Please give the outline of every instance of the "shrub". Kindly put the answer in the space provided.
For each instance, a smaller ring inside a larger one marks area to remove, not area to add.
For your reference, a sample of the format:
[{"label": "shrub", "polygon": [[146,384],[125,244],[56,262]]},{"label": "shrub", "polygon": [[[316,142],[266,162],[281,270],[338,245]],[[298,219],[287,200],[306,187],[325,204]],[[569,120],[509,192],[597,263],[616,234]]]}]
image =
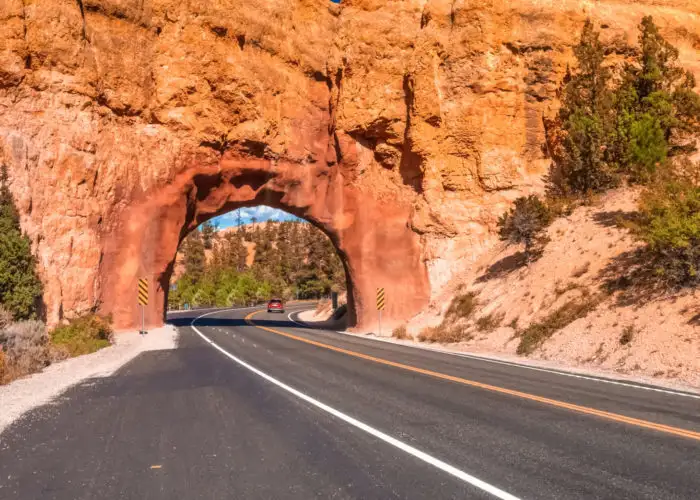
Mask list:
[{"label": "shrub", "polygon": [[476,294],[472,292],[458,295],[454,297],[449,306],[445,316],[445,321],[454,321],[460,319],[467,319],[473,314],[478,304],[476,298]]},{"label": "shrub", "polygon": [[569,301],[540,321],[532,324],[521,333],[520,338],[520,342],[517,348],[517,354],[530,354],[557,331],[565,327],[577,319],[585,317],[599,304],[600,300],[595,297],[585,297],[576,301]]},{"label": "shrub", "polygon": [[693,286],[700,283],[700,187],[683,178],[669,178],[658,182],[643,194],[640,203],[640,219],[631,226],[635,235],[648,244],[648,251],[650,255],[650,263],[656,275],[671,286]]},{"label": "shrub", "polygon": [[546,204],[533,194],[527,197],[521,197],[515,200],[514,207],[509,211],[503,214],[498,221],[499,233],[501,240],[514,244],[524,244],[526,257],[529,261],[534,254],[538,253],[546,242],[544,231],[552,220],[552,216]]},{"label": "shrub", "polygon": [[497,328],[503,320],[504,314],[497,315],[492,313],[481,317],[476,320],[476,326],[479,331],[488,333],[491,332]]},{"label": "shrub", "polygon": [[633,339],[635,333],[635,329],[632,325],[628,325],[628,326],[624,328],[623,332],[619,340],[620,345],[626,345],[630,343]]},{"label": "shrub", "polygon": [[417,339],[422,342],[454,343],[471,339],[473,337],[463,329],[458,327],[447,327],[444,323],[434,327],[428,327],[422,330]]},{"label": "shrub", "polygon": [[405,325],[401,325],[393,330],[392,335],[394,337],[401,340],[409,338],[406,327]]},{"label": "shrub", "polygon": [[102,348],[109,346],[112,336],[112,331],[109,320],[94,314],[90,314],[71,320],[68,325],[60,326],[53,330],[50,335],[51,342],[55,347],[59,353],[64,353],[69,356],[75,356],[92,353]]},{"label": "shrub", "polygon": [[0,241],[0,303],[13,314],[16,319],[27,319],[35,316],[37,304],[41,297],[42,287],[35,270],[35,259],[31,252],[31,245],[29,239],[21,233],[18,214],[8,186],[7,168],[3,165],[0,169],[0,233],[2,237]]},{"label": "shrub", "polygon": [[0,304],[0,331],[4,329],[10,325],[13,321],[13,316],[11,312],[6,309]]},{"label": "shrub", "polygon": [[3,367],[3,382],[40,370],[49,364],[48,339],[45,324],[34,319],[11,324],[0,333],[0,342],[4,346]]}]

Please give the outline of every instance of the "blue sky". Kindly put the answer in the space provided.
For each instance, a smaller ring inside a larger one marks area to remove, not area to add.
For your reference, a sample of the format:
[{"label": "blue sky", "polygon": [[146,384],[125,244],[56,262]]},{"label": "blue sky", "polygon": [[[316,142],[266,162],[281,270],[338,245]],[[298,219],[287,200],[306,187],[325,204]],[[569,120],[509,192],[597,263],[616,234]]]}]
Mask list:
[{"label": "blue sky", "polygon": [[242,208],[228,213],[212,219],[212,222],[221,229],[236,226],[238,222],[238,213],[240,213],[243,224],[250,224],[254,217],[257,222],[272,220],[280,221],[289,220],[302,220],[284,211],[267,206],[261,204],[261,206]]}]

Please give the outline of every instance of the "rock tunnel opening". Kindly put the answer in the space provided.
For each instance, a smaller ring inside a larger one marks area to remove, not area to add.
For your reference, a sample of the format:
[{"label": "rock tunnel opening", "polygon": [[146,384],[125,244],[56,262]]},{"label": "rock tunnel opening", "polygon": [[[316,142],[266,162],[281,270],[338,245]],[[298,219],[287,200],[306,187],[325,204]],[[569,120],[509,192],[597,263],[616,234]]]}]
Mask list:
[{"label": "rock tunnel opening", "polygon": [[[352,284],[348,278],[346,260],[326,232],[302,218],[268,204],[258,205],[246,205],[207,220],[181,238],[175,260],[169,270],[169,286],[164,286],[165,306],[168,311],[208,307],[242,307],[261,304],[275,297],[286,301],[330,298],[332,293],[337,294],[339,306],[346,310]],[[281,200],[276,195],[265,202],[279,206]]]},{"label": "rock tunnel opening", "polygon": [[406,320],[427,304],[430,290],[418,236],[408,223],[413,207],[405,201],[358,188],[350,165],[322,161],[290,162],[267,158],[259,158],[228,151],[219,156],[193,162],[178,173],[132,199],[121,213],[120,220],[106,234],[100,272],[101,313],[111,314],[117,329],[137,328],[141,321],[141,310],[136,300],[139,279],[146,278],[149,283],[149,303],[145,309],[146,326],[158,326],[165,320],[172,276],[177,273],[177,252],[186,237],[204,223],[240,209],[265,206],[281,210],[307,222],[327,237],[342,265],[347,296],[347,325],[363,331],[373,330],[378,315],[375,302],[376,288],[385,288],[387,295],[386,308],[382,314],[383,325],[389,326]]}]

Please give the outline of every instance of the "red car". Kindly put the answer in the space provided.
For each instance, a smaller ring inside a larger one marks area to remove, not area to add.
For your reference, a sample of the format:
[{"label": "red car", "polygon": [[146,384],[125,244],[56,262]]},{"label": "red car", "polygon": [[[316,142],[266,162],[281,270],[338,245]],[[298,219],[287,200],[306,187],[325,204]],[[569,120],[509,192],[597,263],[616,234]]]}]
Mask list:
[{"label": "red car", "polygon": [[267,313],[275,312],[285,313],[283,302],[281,300],[277,299],[273,299],[268,302],[267,309]]}]

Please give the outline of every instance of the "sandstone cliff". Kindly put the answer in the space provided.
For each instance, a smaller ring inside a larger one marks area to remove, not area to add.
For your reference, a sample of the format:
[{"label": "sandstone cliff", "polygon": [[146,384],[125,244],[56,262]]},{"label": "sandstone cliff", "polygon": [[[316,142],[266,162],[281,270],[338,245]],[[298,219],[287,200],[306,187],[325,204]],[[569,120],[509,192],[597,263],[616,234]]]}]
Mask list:
[{"label": "sandstone cliff", "polygon": [[0,4],[0,159],[10,167],[12,189],[39,259],[49,322],[93,308],[113,313],[118,326],[129,327],[136,316],[133,292],[138,276],[151,276],[154,299],[148,312],[151,324],[162,320],[162,303],[180,239],[201,221],[241,206],[265,202],[306,218],[325,230],[337,246],[348,271],[351,307],[361,325],[372,321],[374,286],[389,287],[389,318],[403,319],[436,298],[455,271],[490,247],[496,217],[521,193],[539,190],[549,161],[543,148],[543,117],[556,110],[556,90],[585,17],[593,17],[614,49],[611,58],[624,58],[635,44],[637,25],[643,14],[652,14],[669,40],[680,48],[682,63],[700,76],[700,5],[693,0],[583,1],[345,0],[339,5],[322,0],[217,0],[187,3],[167,0],[6,0]]}]

